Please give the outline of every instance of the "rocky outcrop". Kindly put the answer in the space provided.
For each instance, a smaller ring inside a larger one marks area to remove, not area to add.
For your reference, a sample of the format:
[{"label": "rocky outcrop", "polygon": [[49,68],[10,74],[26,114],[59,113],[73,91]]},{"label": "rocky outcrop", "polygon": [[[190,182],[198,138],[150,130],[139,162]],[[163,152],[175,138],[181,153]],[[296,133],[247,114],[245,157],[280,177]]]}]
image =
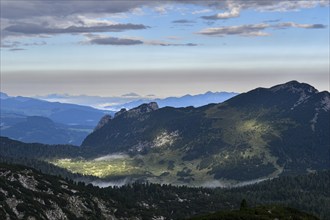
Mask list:
[{"label": "rocky outcrop", "polygon": [[53,176],[45,175],[30,168],[20,166],[4,164],[0,163],[0,198],[1,202],[0,209],[0,219],[76,219],[80,218],[85,219],[107,219],[112,220],[117,219],[114,214],[115,210],[110,202],[106,201],[91,194],[81,186],[75,184],[71,181],[66,180]]},{"label": "rocky outcrop", "polygon": [[128,111],[124,108],[123,107],[120,111],[115,113],[114,118],[115,118],[123,114],[124,113]]},{"label": "rocky outcrop", "polygon": [[102,117],[97,125],[94,130],[95,131],[101,128],[110,121],[111,121],[112,118],[110,114],[109,116],[108,114]]},{"label": "rocky outcrop", "polygon": [[[125,115],[127,117],[131,117],[129,118],[136,117],[137,117],[144,114],[149,113],[153,111],[158,110],[159,108],[158,104],[155,102],[151,102],[149,103],[143,104],[137,107],[127,111],[125,108],[121,109],[120,111],[115,114],[115,118],[121,115]],[[125,113],[127,114],[124,114]]]},{"label": "rocky outcrop", "polygon": [[282,90],[288,92],[295,93],[299,93],[304,94],[307,96],[309,96],[318,92],[318,90],[314,88],[314,87],[310,85],[305,83],[301,83],[297,81],[293,80],[286,83],[274,86],[269,89],[272,92],[277,92]]},{"label": "rocky outcrop", "polygon": [[143,104],[141,105],[128,111],[129,112],[129,116],[133,117],[136,116],[148,113],[159,109],[158,104],[155,102],[149,102],[151,103]]}]

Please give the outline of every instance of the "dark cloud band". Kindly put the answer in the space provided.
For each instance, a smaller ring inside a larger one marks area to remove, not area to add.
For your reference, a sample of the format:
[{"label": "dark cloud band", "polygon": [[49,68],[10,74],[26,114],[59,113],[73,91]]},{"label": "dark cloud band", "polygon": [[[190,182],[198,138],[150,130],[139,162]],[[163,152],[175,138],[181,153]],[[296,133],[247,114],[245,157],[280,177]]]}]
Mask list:
[{"label": "dark cloud band", "polygon": [[110,37],[106,37],[108,38],[99,38],[93,39],[89,41],[91,44],[106,45],[136,45],[143,44],[143,42],[141,40],[125,39]]},{"label": "dark cloud band", "polygon": [[81,33],[114,32],[119,32],[129,30],[139,30],[148,28],[150,27],[140,24],[115,24],[111,25],[95,26],[72,26],[65,28],[50,28],[35,24],[20,24],[16,25],[13,25],[6,28],[4,30],[8,32],[11,32],[23,34],[36,34],[34,35],[43,34],[72,34]]},{"label": "dark cloud band", "polygon": [[162,46],[196,46],[199,44],[191,43],[181,43],[183,44],[175,43],[163,42],[159,41],[153,42],[155,41],[149,41],[141,39],[135,39],[121,38],[111,37],[95,36],[91,36],[87,41],[88,44],[107,45],[138,45],[145,44],[143,45]]},{"label": "dark cloud band", "polygon": [[184,19],[179,19],[181,20],[176,20],[172,21],[172,23],[181,24],[188,24],[197,23],[195,21]]},{"label": "dark cloud band", "polygon": [[209,36],[215,36],[222,37],[230,35],[249,36],[269,36],[270,34],[266,32],[265,31],[265,30],[270,28],[277,29],[298,28],[309,29],[321,29],[326,28],[326,25],[320,24],[300,24],[292,22],[286,22],[282,23],[279,23],[271,25],[266,23],[254,24],[245,25],[233,26],[226,26],[207,28],[202,30],[196,33],[199,34]]}]

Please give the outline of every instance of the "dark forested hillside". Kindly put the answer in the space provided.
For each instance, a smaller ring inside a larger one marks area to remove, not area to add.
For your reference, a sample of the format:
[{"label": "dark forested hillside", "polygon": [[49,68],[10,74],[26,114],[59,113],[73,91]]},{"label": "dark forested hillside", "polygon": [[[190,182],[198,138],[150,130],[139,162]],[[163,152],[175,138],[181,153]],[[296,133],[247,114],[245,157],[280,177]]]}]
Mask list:
[{"label": "dark forested hillside", "polygon": [[119,199],[128,211],[127,213],[138,215],[142,212],[134,204],[142,203],[141,207],[145,206],[149,207],[143,214],[149,216],[155,213],[168,218],[175,215],[177,219],[183,219],[191,216],[213,212],[219,210],[227,210],[238,209],[242,200],[246,199],[251,207],[258,206],[264,204],[277,204],[292,207],[312,213],[326,220],[330,213],[328,208],[330,204],[330,191],[329,187],[330,181],[330,171],[315,174],[305,175],[294,177],[284,177],[249,186],[229,189],[215,188],[216,189],[196,188],[190,188],[185,186],[177,187],[164,185],[150,184],[145,185],[137,184],[130,185],[119,188],[108,188],[102,189],[104,196],[108,196]]},{"label": "dark forested hillside", "polygon": [[318,218],[312,215],[299,211],[295,209],[285,207],[276,205],[270,205],[266,206],[263,206],[251,208],[243,207],[239,210],[229,211],[223,211],[206,215],[191,218],[191,220],[275,220],[273,219],[289,220],[293,219],[300,220],[318,220]]},{"label": "dark forested hillside", "polygon": [[6,137],[0,137],[0,154],[2,157],[19,158],[32,158],[41,160],[43,159],[61,157],[75,157],[79,156],[80,149],[78,147],[70,145],[49,145],[37,143],[25,143],[18,141],[12,140]]},{"label": "dark forested hillside", "polygon": [[[330,97],[329,92],[319,92],[313,87],[307,84],[293,81],[267,89],[259,88],[236,96],[220,104],[213,104],[197,108],[190,107],[184,108],[153,108],[154,103],[146,104],[128,111],[122,111],[100,129],[96,130],[85,139],[82,146],[90,151],[100,155],[105,154],[123,152],[133,155],[150,155],[150,157],[157,157],[166,164],[173,160],[175,168],[179,164],[184,164],[178,171],[188,169],[192,170],[190,178],[196,180],[200,178],[192,171],[197,170],[206,173],[202,176],[211,175],[218,179],[228,179],[241,181],[276,176],[287,173],[305,173],[309,170],[317,170],[328,169],[330,165],[329,155],[330,151]],[[167,156],[174,152],[179,157],[174,160]],[[167,170],[170,176],[176,175],[171,170]],[[156,162],[153,166],[159,166]]]},{"label": "dark forested hillside", "polygon": [[[326,220],[329,215],[330,195],[330,171],[294,177],[284,177],[254,185],[241,188],[223,189],[191,188],[184,186],[178,187],[167,185],[135,183],[121,187],[98,188],[91,185],[86,186],[82,183],[76,183],[53,176],[42,174],[30,168],[14,165],[0,163],[0,219],[8,215],[13,218],[25,219],[33,216],[37,218],[45,219],[51,215],[57,220],[65,216],[70,219],[80,217],[94,219],[110,219],[114,217],[121,219],[184,219],[217,211],[239,209],[243,199],[247,201],[247,206],[261,212],[258,207],[267,204],[268,209],[275,206],[280,208],[274,209],[274,214],[279,213],[280,219],[288,219],[293,214],[308,216],[292,209],[284,208],[286,206],[314,214],[322,219]],[[306,219],[315,219],[311,217]]]},{"label": "dark forested hillside", "polygon": [[[25,142],[30,143],[35,143],[35,142],[47,144],[67,144],[80,145],[83,140],[93,129],[86,126],[72,126],[56,123],[50,119],[45,117],[37,116],[20,116],[19,122],[15,123],[10,123],[14,120],[12,114],[1,114],[1,135]],[[17,120],[18,115],[15,115]]]}]

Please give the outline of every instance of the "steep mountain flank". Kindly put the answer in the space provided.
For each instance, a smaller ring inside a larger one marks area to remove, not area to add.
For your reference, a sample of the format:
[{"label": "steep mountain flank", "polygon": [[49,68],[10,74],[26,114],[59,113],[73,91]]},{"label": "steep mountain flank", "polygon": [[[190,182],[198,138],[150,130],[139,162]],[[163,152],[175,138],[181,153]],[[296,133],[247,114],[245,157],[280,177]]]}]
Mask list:
[{"label": "steep mountain flank", "polygon": [[278,176],[283,173],[298,173],[329,168],[330,130],[330,100],[329,92],[319,92],[313,87],[307,84],[293,81],[269,88],[259,88],[239,95],[221,104],[212,104],[197,108],[190,107],[184,108],[152,108],[146,112],[147,103],[128,111],[123,111],[101,128],[96,130],[85,139],[82,145],[84,149],[88,149],[94,155],[103,155],[113,153],[126,153],[135,159],[139,154],[144,156],[133,162],[140,165],[136,167],[150,166],[161,167],[162,172],[149,170],[151,176],[176,176],[177,180],[183,182],[191,182],[209,175],[217,179],[247,180]]}]

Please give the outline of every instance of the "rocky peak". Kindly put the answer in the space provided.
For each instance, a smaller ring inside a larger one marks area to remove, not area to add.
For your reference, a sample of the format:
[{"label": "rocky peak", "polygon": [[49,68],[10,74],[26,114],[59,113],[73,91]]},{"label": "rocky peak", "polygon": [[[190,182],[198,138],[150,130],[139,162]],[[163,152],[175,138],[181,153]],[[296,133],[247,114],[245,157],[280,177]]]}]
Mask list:
[{"label": "rocky peak", "polygon": [[314,87],[310,85],[305,83],[301,83],[297,81],[289,81],[289,82],[275,86],[270,88],[270,91],[275,92],[284,91],[294,93],[298,93],[302,94],[302,93],[306,95],[310,95],[318,93],[318,90],[314,88]]},{"label": "rocky peak", "polygon": [[135,108],[134,108],[128,112],[138,112],[143,114],[144,113],[148,113],[156,110],[160,108],[159,107],[157,103],[155,102],[151,102],[149,103],[143,104]]},{"label": "rocky peak", "polygon": [[289,81],[287,83],[275,86],[270,88],[269,90],[274,93],[277,94],[292,96],[296,97],[296,101],[295,102],[291,108],[291,110],[295,109],[298,106],[303,103],[309,98],[314,95],[318,93],[318,90],[314,88],[314,87],[310,85],[305,83],[301,83],[297,81]]},{"label": "rocky peak", "polygon": [[123,107],[120,111],[115,113],[114,118],[115,118],[123,114],[124,113],[128,111],[124,108]]},{"label": "rocky peak", "polygon": [[146,103],[139,106],[128,111],[128,117],[135,117],[151,112],[156,110],[160,108],[156,102],[149,102],[151,103]]},{"label": "rocky peak", "polygon": [[105,125],[112,119],[111,115],[106,114],[106,115],[103,116],[98,123],[94,130],[94,131],[99,129],[101,128]]},{"label": "rocky peak", "polygon": [[148,112],[158,110],[159,108],[158,104],[155,102],[151,102],[147,104],[144,105],[146,105],[146,109]]},{"label": "rocky peak", "polygon": [[321,101],[322,109],[327,112],[330,111],[330,97],[329,92],[323,92],[323,96]]}]

